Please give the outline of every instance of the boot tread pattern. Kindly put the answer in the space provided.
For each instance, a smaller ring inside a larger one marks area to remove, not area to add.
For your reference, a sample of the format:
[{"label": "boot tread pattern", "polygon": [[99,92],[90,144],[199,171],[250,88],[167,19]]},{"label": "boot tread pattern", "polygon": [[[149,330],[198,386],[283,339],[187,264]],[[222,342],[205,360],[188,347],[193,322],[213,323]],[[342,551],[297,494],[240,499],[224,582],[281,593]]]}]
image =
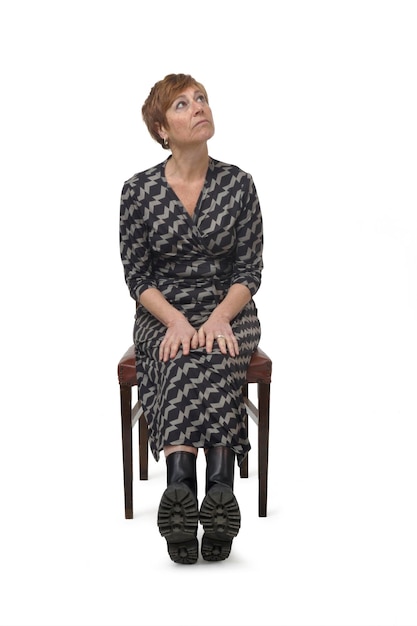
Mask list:
[{"label": "boot tread pattern", "polygon": [[226,559],[230,554],[233,538],[239,533],[241,518],[239,506],[235,497],[231,489],[226,487],[216,485],[209,490],[202,504],[200,512],[200,520],[205,531],[203,536],[201,549],[203,558],[209,561],[217,561]]},{"label": "boot tread pattern", "polygon": [[169,556],[174,562],[188,564],[195,563],[198,557],[198,542],[196,537],[198,522],[198,510],[196,501],[190,489],[185,485],[181,483],[175,483],[168,486],[163,495],[159,507],[157,520],[160,534],[166,539]]}]

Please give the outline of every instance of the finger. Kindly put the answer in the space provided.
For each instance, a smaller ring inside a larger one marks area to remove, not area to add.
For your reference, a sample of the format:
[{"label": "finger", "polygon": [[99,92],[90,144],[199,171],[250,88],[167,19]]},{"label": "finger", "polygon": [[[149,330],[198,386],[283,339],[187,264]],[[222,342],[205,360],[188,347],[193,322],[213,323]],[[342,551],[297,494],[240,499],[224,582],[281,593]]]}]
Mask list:
[{"label": "finger", "polygon": [[166,362],[169,360],[170,356],[170,347],[167,345],[165,345],[162,351],[162,359],[160,359],[164,362]]},{"label": "finger", "polygon": [[236,339],[233,334],[231,337],[227,337],[221,334],[217,334],[216,339],[220,350],[224,355],[228,350],[230,355],[234,357],[239,354],[238,344]]},{"label": "finger", "polygon": [[175,345],[171,344],[170,345],[166,339],[165,339],[160,343],[159,354],[160,360],[164,361],[162,362],[167,362],[169,359],[174,357],[176,353]]},{"label": "finger", "polygon": [[159,348],[159,358],[162,362],[164,359],[164,354],[165,340],[161,341]]},{"label": "finger", "polygon": [[216,341],[220,350],[223,354],[226,354],[227,352],[227,341],[226,337],[222,334],[218,334],[217,336],[216,334]]},{"label": "finger", "polygon": [[206,342],[206,338],[205,333],[203,328],[200,328],[198,331],[198,347],[204,347]]},{"label": "finger", "polygon": [[228,344],[229,352],[231,355],[232,356],[237,356],[239,353],[239,348],[238,343],[234,335],[230,338],[230,342]]},{"label": "finger", "polygon": [[182,350],[184,355],[188,355],[190,351],[190,340],[187,339],[182,341]]},{"label": "finger", "polygon": [[191,342],[191,348],[194,349],[198,348],[199,346],[199,339],[197,331],[193,336]]},{"label": "finger", "polygon": [[171,359],[176,357],[174,356],[176,356],[181,345],[182,344],[172,344],[169,352],[169,356]]}]

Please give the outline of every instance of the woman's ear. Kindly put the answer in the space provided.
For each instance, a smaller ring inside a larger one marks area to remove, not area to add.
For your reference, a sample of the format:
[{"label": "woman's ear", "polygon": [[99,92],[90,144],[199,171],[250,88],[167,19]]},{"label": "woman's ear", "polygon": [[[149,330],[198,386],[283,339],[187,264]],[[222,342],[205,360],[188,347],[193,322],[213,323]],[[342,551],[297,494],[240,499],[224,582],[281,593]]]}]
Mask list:
[{"label": "woman's ear", "polygon": [[168,135],[166,129],[161,125],[158,123],[156,123],[155,127],[156,131],[163,141],[164,140],[168,137]]}]

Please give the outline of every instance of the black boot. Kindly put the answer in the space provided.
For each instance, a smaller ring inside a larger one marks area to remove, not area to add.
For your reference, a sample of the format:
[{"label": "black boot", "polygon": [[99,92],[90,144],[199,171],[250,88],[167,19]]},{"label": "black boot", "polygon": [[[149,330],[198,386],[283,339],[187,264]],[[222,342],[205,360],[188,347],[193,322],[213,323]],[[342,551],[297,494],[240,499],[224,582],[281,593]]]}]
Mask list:
[{"label": "black boot", "polygon": [[197,538],[198,516],[197,489],[196,464],[196,455],[190,452],[179,451],[169,454],[166,459],[167,471],[167,488],[162,496],[158,511],[158,525],[160,534],[165,537],[170,558],[176,563],[189,564],[196,563],[198,556],[198,543]]},{"label": "black boot", "polygon": [[239,532],[241,519],[239,506],[233,492],[235,454],[231,448],[222,446],[209,448],[206,457],[207,462],[206,481],[206,496],[203,501],[200,512],[200,520],[205,531],[203,536],[201,549],[203,558],[208,561],[220,561],[226,559],[230,553],[233,539]]}]

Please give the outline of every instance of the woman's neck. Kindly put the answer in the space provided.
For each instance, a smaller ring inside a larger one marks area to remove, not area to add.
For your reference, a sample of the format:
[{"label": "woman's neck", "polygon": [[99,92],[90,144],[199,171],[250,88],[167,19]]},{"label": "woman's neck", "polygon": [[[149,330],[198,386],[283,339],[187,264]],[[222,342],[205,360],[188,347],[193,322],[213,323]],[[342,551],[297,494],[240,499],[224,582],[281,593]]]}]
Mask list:
[{"label": "woman's neck", "polygon": [[207,147],[203,152],[200,148],[199,152],[193,151],[182,152],[179,150],[175,150],[167,161],[165,170],[166,172],[166,176],[172,180],[180,180],[184,182],[192,182],[206,176],[209,160]]}]

